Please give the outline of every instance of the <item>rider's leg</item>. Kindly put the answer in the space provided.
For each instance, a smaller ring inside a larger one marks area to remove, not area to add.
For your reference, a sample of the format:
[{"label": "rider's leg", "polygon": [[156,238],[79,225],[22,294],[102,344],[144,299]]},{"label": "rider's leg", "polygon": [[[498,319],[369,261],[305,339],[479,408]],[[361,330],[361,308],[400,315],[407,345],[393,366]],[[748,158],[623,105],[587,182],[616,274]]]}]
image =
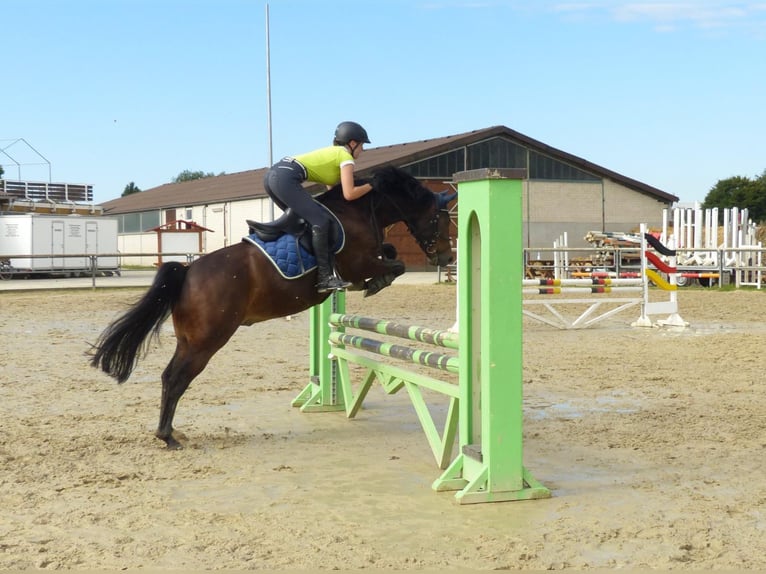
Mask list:
[{"label": "rider's leg", "polygon": [[312,243],[317,262],[318,279],[317,284],[317,291],[321,293],[334,290],[341,290],[346,288],[352,284],[344,280],[334,274],[332,265],[330,259],[330,252],[329,231],[328,226],[312,225]]},{"label": "rider's leg", "polygon": [[312,244],[317,261],[318,275],[317,290],[321,293],[333,290],[344,289],[352,284],[335,276],[331,262],[330,245],[330,235],[331,223],[328,215],[322,207],[316,203],[306,191],[301,186],[302,179],[296,176],[288,169],[278,171],[273,168],[266,177],[265,183],[271,195],[278,199],[281,203],[291,208],[297,214],[311,224],[312,234]]}]

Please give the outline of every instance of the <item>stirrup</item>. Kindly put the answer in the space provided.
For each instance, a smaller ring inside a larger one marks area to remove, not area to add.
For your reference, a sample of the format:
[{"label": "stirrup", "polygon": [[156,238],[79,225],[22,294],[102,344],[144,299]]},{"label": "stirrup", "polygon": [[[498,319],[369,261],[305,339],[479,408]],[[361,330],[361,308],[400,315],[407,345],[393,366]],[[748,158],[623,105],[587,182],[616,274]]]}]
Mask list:
[{"label": "stirrup", "polygon": [[316,287],[318,293],[324,293],[330,291],[343,290],[352,285],[352,283],[341,279],[335,276],[330,276],[325,280],[318,283]]}]

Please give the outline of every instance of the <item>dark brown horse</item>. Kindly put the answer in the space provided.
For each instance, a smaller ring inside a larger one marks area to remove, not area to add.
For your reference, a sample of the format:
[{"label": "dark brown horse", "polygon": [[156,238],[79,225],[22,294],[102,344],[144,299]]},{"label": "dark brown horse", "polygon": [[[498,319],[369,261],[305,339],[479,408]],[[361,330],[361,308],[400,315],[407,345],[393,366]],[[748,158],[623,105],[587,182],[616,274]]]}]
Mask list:
[{"label": "dark brown horse", "polygon": [[[171,261],[161,266],[151,287],[129,310],[106,328],[91,350],[91,365],[101,369],[121,383],[128,379],[151,337],[158,336],[161,325],[172,312],[176,343],[175,352],[162,374],[162,393],[159,426],[155,434],[171,448],[180,448],[180,444],[173,436],[173,420],[178,402],[194,378],[202,372],[213,355],[226,344],[238,327],[298,313],[322,302],[330,295],[316,292],[316,270],[294,279],[286,279],[259,247],[244,241],[203,256],[189,266]],[[446,265],[453,259],[446,203],[455,196],[433,193],[413,177],[396,168],[387,167],[373,175],[374,190],[356,201],[346,202],[338,186],[316,198],[333,212],[346,231],[345,247],[336,255],[335,264],[341,276],[369,294],[379,291],[404,272],[404,263],[394,258],[383,242],[385,227],[403,221],[432,264]]]}]

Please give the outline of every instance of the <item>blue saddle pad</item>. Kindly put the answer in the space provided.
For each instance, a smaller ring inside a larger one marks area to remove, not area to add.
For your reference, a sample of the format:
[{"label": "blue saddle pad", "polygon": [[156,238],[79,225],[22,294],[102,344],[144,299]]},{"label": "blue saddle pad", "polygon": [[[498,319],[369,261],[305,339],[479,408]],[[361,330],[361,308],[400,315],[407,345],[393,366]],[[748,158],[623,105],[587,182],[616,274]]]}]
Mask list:
[{"label": "blue saddle pad", "polygon": [[[243,241],[248,241],[262,250],[264,254],[268,256],[279,272],[287,279],[299,278],[316,268],[317,262],[313,253],[309,253],[299,242],[295,236],[288,234],[284,234],[274,241],[265,242],[255,234],[243,237]],[[342,249],[345,239],[345,234],[341,228],[338,240],[333,247],[333,252],[337,253]]]}]

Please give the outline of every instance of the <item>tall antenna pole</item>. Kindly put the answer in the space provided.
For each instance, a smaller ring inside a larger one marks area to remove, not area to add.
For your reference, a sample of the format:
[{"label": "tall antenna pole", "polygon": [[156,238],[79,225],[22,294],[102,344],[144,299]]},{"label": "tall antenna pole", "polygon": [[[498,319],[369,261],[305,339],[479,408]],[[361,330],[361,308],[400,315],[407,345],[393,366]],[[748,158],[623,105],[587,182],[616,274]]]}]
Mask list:
[{"label": "tall antenna pole", "polygon": [[[270,41],[269,18],[269,5],[267,2],[265,6],[266,24],[266,77],[267,99],[267,120],[268,142],[268,167],[270,168],[273,164],[272,129],[271,96],[270,63]],[[270,199],[270,214],[272,222],[275,218],[274,209],[274,202]]]}]

